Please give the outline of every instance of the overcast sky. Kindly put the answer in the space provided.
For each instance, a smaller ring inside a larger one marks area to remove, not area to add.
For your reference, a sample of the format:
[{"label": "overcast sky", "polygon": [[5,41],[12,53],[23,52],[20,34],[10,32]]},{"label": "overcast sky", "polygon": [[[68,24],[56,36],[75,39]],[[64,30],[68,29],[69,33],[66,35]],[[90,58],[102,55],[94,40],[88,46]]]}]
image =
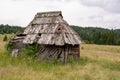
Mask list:
[{"label": "overcast sky", "polygon": [[24,27],[28,25],[30,21],[34,18],[34,15],[38,12],[60,10],[58,11],[62,11],[64,19],[71,25],[86,26],[102,27],[107,28],[114,28],[112,29],[120,28],[120,0],[0,0],[0,24],[4,24],[17,25],[22,26]]}]

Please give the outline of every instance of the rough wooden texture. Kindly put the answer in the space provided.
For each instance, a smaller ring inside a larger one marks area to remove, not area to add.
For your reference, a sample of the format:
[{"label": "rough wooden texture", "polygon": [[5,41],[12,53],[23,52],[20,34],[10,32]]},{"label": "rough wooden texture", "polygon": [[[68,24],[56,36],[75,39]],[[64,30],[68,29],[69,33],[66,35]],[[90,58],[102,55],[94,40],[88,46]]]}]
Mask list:
[{"label": "rough wooden texture", "polygon": [[[10,41],[15,43],[13,44],[17,46],[12,49],[17,49],[20,50],[23,46],[17,47],[20,45],[18,45],[19,43],[17,42],[21,42],[21,44],[31,44],[36,43],[40,44],[40,48],[37,54],[40,58],[42,60],[50,60],[57,59],[65,63],[69,57],[74,58],[76,59],[80,57],[80,55],[79,46],[81,42],[81,38],[79,36],[69,25],[63,18],[61,11],[56,11],[52,12],[47,12],[37,13],[34,18],[25,29],[22,33],[14,36]],[[12,51],[16,52],[14,50]]]},{"label": "rough wooden texture", "polygon": [[[64,45],[66,44],[77,45],[81,43],[81,40],[77,33],[73,30],[63,18],[61,12],[57,11],[59,12],[53,12],[41,13],[37,13],[37,15],[35,17],[31,22],[26,28],[23,33],[24,34],[26,34],[27,35],[23,41],[23,43],[31,44],[36,41],[36,37],[38,36],[33,36],[33,34],[36,35],[34,34],[38,35],[41,34],[37,42],[37,43],[41,44],[45,44],[54,45],[52,44],[59,45]],[[30,39],[31,36],[34,39]]]},{"label": "rough wooden texture", "polygon": [[13,49],[12,52],[12,57],[17,57],[18,55],[19,50],[17,49]]},{"label": "rough wooden texture", "polygon": [[74,46],[70,45],[66,45],[63,47],[64,46],[59,46],[45,45],[47,46],[43,46],[39,49],[39,53],[38,54],[40,59],[43,60],[52,60],[56,59],[64,63],[66,63],[67,59],[70,57],[72,57],[74,59],[79,59],[79,57],[80,53],[78,47],[79,49],[79,45]]}]

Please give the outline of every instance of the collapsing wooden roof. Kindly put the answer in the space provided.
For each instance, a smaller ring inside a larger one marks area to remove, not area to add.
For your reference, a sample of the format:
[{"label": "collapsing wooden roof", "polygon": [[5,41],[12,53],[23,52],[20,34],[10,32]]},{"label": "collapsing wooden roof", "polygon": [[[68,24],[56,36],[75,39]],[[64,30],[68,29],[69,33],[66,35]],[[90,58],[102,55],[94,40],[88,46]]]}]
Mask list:
[{"label": "collapsing wooden roof", "polygon": [[41,44],[56,45],[61,45],[61,46],[66,44],[75,45],[79,45],[81,42],[81,40],[79,36],[69,25],[63,18],[61,11],[57,11],[53,12],[47,12],[37,13],[34,18],[30,23],[25,29],[23,33],[21,33],[27,36],[24,36],[23,43],[26,44],[31,44],[36,43]]}]

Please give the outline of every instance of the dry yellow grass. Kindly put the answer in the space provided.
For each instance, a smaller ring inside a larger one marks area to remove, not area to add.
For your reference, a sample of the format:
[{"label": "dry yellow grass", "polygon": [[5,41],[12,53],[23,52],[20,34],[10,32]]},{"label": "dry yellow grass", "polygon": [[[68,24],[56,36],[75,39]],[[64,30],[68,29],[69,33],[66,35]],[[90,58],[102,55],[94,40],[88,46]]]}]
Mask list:
[{"label": "dry yellow grass", "polygon": [[103,59],[115,61],[120,61],[120,46],[116,46],[104,45],[99,45],[91,44],[93,45],[89,44],[85,44],[81,46],[85,49],[81,50],[81,54],[82,56],[86,56],[91,58],[95,58],[94,59],[96,58],[97,59]]},{"label": "dry yellow grass", "polygon": [[119,80],[120,78],[120,46],[99,45],[89,44],[82,44],[81,47],[81,59],[78,61],[76,61],[70,62],[64,65],[59,63],[47,62],[42,62],[35,60],[34,61],[25,59],[23,58],[13,58],[9,55],[7,55],[7,53],[4,48],[5,42],[2,41],[3,37],[3,35],[0,35],[0,80]]},{"label": "dry yellow grass", "polygon": [[5,46],[5,42],[3,42],[3,38],[4,36],[0,34],[0,53],[4,51],[5,51],[4,44]]}]

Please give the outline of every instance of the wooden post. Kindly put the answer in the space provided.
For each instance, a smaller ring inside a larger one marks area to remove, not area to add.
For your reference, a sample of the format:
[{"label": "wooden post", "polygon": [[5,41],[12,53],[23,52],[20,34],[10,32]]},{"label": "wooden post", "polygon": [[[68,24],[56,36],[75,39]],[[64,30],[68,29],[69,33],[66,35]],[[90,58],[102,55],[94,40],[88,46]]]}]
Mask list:
[{"label": "wooden post", "polygon": [[63,63],[65,64],[67,60],[67,55],[68,57],[67,53],[67,49],[66,51],[67,47],[68,46],[64,46],[64,62]]},{"label": "wooden post", "polygon": [[80,51],[81,47],[80,49],[80,43],[79,45],[79,53],[78,57],[80,58],[80,53],[81,49]]}]

